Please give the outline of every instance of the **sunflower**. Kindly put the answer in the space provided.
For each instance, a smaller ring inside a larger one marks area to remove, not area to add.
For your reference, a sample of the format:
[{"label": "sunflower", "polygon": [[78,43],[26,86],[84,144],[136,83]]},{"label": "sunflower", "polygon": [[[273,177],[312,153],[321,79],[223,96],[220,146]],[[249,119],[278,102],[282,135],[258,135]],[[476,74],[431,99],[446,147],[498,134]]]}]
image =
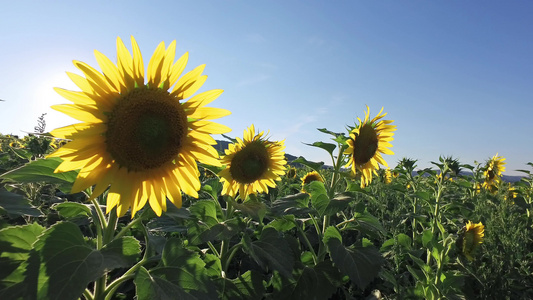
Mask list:
[{"label": "sunflower", "polygon": [[485,166],[484,174],[485,180],[483,184],[483,187],[495,193],[497,186],[501,181],[502,172],[505,172],[505,157],[496,155],[489,160],[488,160]]},{"label": "sunflower", "polygon": [[286,164],[284,149],[284,141],[272,142],[263,137],[264,131],[255,135],[255,129],[253,123],[248,129],[244,130],[244,134],[243,139],[237,138],[237,141],[229,146],[221,160],[222,164],[227,166],[219,174],[223,183],[223,189],[222,194],[228,195],[234,197],[239,193],[241,199],[244,201],[248,195],[263,192],[268,193],[268,187],[275,187],[275,181],[282,179],[279,177],[284,175],[286,170],[285,166]]},{"label": "sunflower", "polygon": [[484,225],[480,222],[475,224],[470,221],[469,220],[465,227],[463,228],[458,241],[458,245],[461,251],[469,260],[473,260],[473,256],[472,256],[475,251],[483,241],[484,233]]},{"label": "sunflower", "polygon": [[386,161],[382,158],[381,154],[395,154],[388,148],[393,146],[389,142],[393,140],[393,133],[396,129],[396,125],[389,125],[394,120],[380,120],[387,115],[382,113],[383,107],[377,116],[369,120],[370,111],[368,105],[364,121],[358,118],[359,123],[350,133],[350,137],[347,141],[348,147],[344,154],[349,155],[349,160],[345,167],[351,167],[352,174],[355,175],[359,172],[361,176],[361,188],[367,186],[372,180],[373,173],[377,175],[377,171],[379,167],[378,163],[388,167]]},{"label": "sunflower", "polygon": [[177,207],[181,207],[182,192],[197,198],[200,185],[197,161],[213,165],[220,165],[217,152],[212,146],[217,142],[209,135],[230,132],[228,127],[209,121],[231,114],[225,109],[204,107],[220,95],[223,90],[210,90],[191,97],[204,83],[208,76],[202,74],[205,64],[181,76],[188,59],[188,52],[174,63],[176,46],[175,40],[166,49],[163,41],[159,44],[149,62],[145,73],[143,61],[137,42],[131,37],[133,57],[121,39],[117,38],[117,65],[99,52],[94,52],[102,73],[82,62],[74,61],[74,65],[86,76],[66,73],[82,91],[71,91],[55,88],[56,92],[74,103],[51,106],[56,109],[82,122],[54,130],[50,133],[57,138],[72,140],[49,156],[60,157],[63,161],[54,172],[60,172],[81,169],[72,189],[73,194],[95,185],[90,200],[100,195],[110,186],[107,198],[107,212],[116,207],[118,216],[123,216],[131,206],[131,217],[148,202],[158,217],[166,208],[166,197]]},{"label": "sunflower", "polygon": [[297,169],[294,167],[290,166],[287,168],[287,172],[286,176],[290,179],[292,179],[296,178],[297,173]]},{"label": "sunflower", "polygon": [[386,168],[388,169],[385,169],[384,174],[384,181],[386,184],[390,184],[392,182],[392,178],[393,176],[391,171],[390,168]]},{"label": "sunflower", "polygon": [[303,193],[308,192],[305,190],[305,186],[310,183],[314,181],[317,181],[324,182],[324,180],[320,174],[316,171],[311,171],[304,175],[301,180],[302,182],[302,188],[301,192]]}]

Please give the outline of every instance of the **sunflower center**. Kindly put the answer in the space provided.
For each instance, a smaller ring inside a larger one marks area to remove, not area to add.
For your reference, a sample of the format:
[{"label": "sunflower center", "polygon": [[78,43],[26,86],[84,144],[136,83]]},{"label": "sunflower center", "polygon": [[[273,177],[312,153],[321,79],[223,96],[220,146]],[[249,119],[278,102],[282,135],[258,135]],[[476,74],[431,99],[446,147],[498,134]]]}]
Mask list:
[{"label": "sunflower center", "polygon": [[268,170],[269,162],[269,154],[264,144],[260,141],[254,141],[246,146],[238,152],[235,155],[232,160],[230,168],[230,172],[234,180],[240,183],[248,184],[258,180]]},{"label": "sunflower center", "polygon": [[369,124],[365,124],[360,128],[359,133],[354,142],[354,148],[353,157],[355,164],[361,165],[365,164],[371,160],[374,156],[378,148],[378,137],[376,132],[374,128]]},{"label": "sunflower center", "polygon": [[157,168],[174,159],[179,152],[183,145],[188,131],[187,117],[186,113],[177,99],[173,97],[166,91],[160,89],[138,88],[121,97],[108,117],[106,137],[107,148],[112,157],[121,167],[125,167],[132,171],[139,171]]},{"label": "sunflower center", "polygon": [[309,174],[309,175],[305,177],[303,183],[305,184],[309,184],[311,182],[316,181],[320,181],[320,177],[316,174]]}]

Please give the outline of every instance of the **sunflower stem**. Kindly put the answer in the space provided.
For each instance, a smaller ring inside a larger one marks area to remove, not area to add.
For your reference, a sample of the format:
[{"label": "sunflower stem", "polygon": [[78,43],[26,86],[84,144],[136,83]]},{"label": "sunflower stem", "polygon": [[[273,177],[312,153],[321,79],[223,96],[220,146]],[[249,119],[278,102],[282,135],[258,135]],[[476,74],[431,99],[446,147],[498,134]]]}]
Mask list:
[{"label": "sunflower stem", "polygon": [[96,214],[97,214],[97,218],[95,223],[97,232],[97,249],[100,250],[103,246],[103,231],[104,233],[106,226],[107,228],[107,223],[104,215],[97,200],[95,199],[91,199],[91,202],[95,208]]},{"label": "sunflower stem", "polygon": [[312,255],[314,263],[316,266],[318,263],[318,258],[310,242],[302,228],[299,226],[297,221],[295,219],[295,222],[294,222],[297,228],[303,238],[306,245],[309,249]]}]

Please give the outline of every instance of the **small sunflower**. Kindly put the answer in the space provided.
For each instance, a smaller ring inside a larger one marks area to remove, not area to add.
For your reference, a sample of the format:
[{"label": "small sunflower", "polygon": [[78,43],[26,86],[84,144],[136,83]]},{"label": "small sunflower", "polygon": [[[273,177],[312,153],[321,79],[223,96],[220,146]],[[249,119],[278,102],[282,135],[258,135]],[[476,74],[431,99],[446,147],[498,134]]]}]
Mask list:
[{"label": "small sunflower", "polygon": [[287,162],[285,159],[284,147],[284,141],[272,142],[263,137],[264,131],[255,135],[255,129],[253,123],[248,129],[244,130],[244,135],[242,141],[239,137],[234,144],[230,144],[221,160],[222,164],[227,166],[219,174],[223,183],[223,189],[222,194],[228,195],[235,198],[238,192],[243,202],[249,194],[262,193],[260,192],[268,193],[268,187],[275,187],[275,181],[282,179],[279,177],[284,175],[286,170],[285,166]]},{"label": "small sunflower", "polygon": [[396,130],[396,125],[390,125],[394,120],[380,120],[387,115],[382,113],[383,107],[376,117],[369,119],[370,112],[368,105],[364,121],[358,118],[359,124],[350,133],[350,137],[347,141],[349,148],[343,153],[349,155],[349,160],[345,167],[350,167],[354,176],[359,172],[361,176],[361,186],[362,188],[371,183],[373,174],[377,174],[379,168],[379,164],[388,166],[386,162],[380,154],[395,154],[389,148],[393,146],[388,142],[393,140],[394,131]]},{"label": "small sunflower", "polygon": [[496,188],[501,181],[502,172],[505,172],[505,157],[496,155],[489,160],[488,160],[485,167],[484,174],[485,180],[483,184],[483,187],[494,192]]},{"label": "small sunflower", "polygon": [[388,169],[385,169],[384,174],[384,181],[386,184],[390,184],[392,182],[392,178],[393,176],[391,171],[390,168],[386,168]]},{"label": "small sunflower", "polygon": [[287,170],[287,175],[286,175],[289,179],[293,179],[296,178],[297,173],[297,169],[295,167],[289,166]]},{"label": "small sunflower", "polygon": [[483,241],[484,233],[484,225],[480,222],[475,224],[469,221],[466,225],[462,230],[460,237],[459,235],[458,245],[461,251],[469,260],[473,260],[473,254]]},{"label": "small sunflower", "polygon": [[302,182],[302,188],[301,192],[303,193],[308,192],[305,190],[305,186],[310,183],[314,181],[317,181],[324,182],[324,180],[320,174],[316,171],[311,171],[304,175],[301,180]]},{"label": "small sunflower", "polygon": [[182,192],[197,198],[200,185],[197,161],[213,165],[220,165],[217,151],[211,146],[217,143],[210,135],[229,132],[230,128],[210,121],[231,114],[227,110],[205,106],[217,98],[223,90],[211,90],[192,96],[204,83],[208,76],[202,74],[205,64],[181,76],[188,59],[187,52],[174,63],[176,46],[175,40],[166,49],[163,41],[159,44],[149,62],[146,77],[142,56],[136,41],[131,37],[133,57],[121,39],[117,37],[117,65],[96,50],[95,57],[103,73],[82,62],[74,61],[74,65],[86,76],[66,73],[82,91],[71,91],[55,88],[56,92],[74,103],[51,107],[82,122],[54,130],[50,133],[57,138],[72,140],[49,156],[64,159],[54,172],[62,172],[81,169],[71,191],[78,192],[94,185],[91,200],[100,195],[110,186],[107,198],[107,212],[116,207],[118,216],[123,216],[131,206],[131,217],[148,202],[158,216],[165,210],[167,197],[176,207],[181,207]]}]

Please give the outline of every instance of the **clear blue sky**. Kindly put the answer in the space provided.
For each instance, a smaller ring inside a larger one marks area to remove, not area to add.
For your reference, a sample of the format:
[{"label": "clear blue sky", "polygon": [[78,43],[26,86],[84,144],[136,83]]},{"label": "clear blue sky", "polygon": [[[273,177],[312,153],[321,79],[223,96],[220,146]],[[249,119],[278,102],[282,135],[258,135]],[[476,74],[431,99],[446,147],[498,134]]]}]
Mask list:
[{"label": "clear blue sky", "polygon": [[517,174],[512,170],[528,168],[526,162],[533,162],[532,112],[533,106],[533,1],[213,1],[16,1],[2,2],[0,28],[0,100],[0,133],[22,135],[33,130],[39,116],[46,112],[47,130],[73,123],[72,119],[50,109],[51,104],[69,103],[51,89],[56,86],[76,90],[64,72],[78,73],[71,60],[79,60],[97,67],[93,52],[95,48],[116,62],[116,39],[118,35],[128,44],[130,34],[135,36],[147,61],[160,41],[170,42],[176,39],[178,56],[189,50],[188,71],[200,64],[207,64],[205,72],[209,77],[201,91],[218,88],[226,90],[211,106],[229,109],[233,114],[219,121],[233,129],[229,136],[241,136],[244,129],[254,122],[257,129],[269,131],[273,140],[286,139],[286,152],[312,160],[330,162],[326,152],[303,144],[329,140],[329,136],[315,130],[322,127],[339,133],[364,115],[365,105],[370,106],[372,117],[384,106],[389,118],[395,120],[397,128],[392,150],[397,154],[384,157],[392,168],[403,157],[418,159],[418,167],[427,167],[440,156],[453,156],[463,163],[483,162],[497,153],[507,158],[507,175]]}]

